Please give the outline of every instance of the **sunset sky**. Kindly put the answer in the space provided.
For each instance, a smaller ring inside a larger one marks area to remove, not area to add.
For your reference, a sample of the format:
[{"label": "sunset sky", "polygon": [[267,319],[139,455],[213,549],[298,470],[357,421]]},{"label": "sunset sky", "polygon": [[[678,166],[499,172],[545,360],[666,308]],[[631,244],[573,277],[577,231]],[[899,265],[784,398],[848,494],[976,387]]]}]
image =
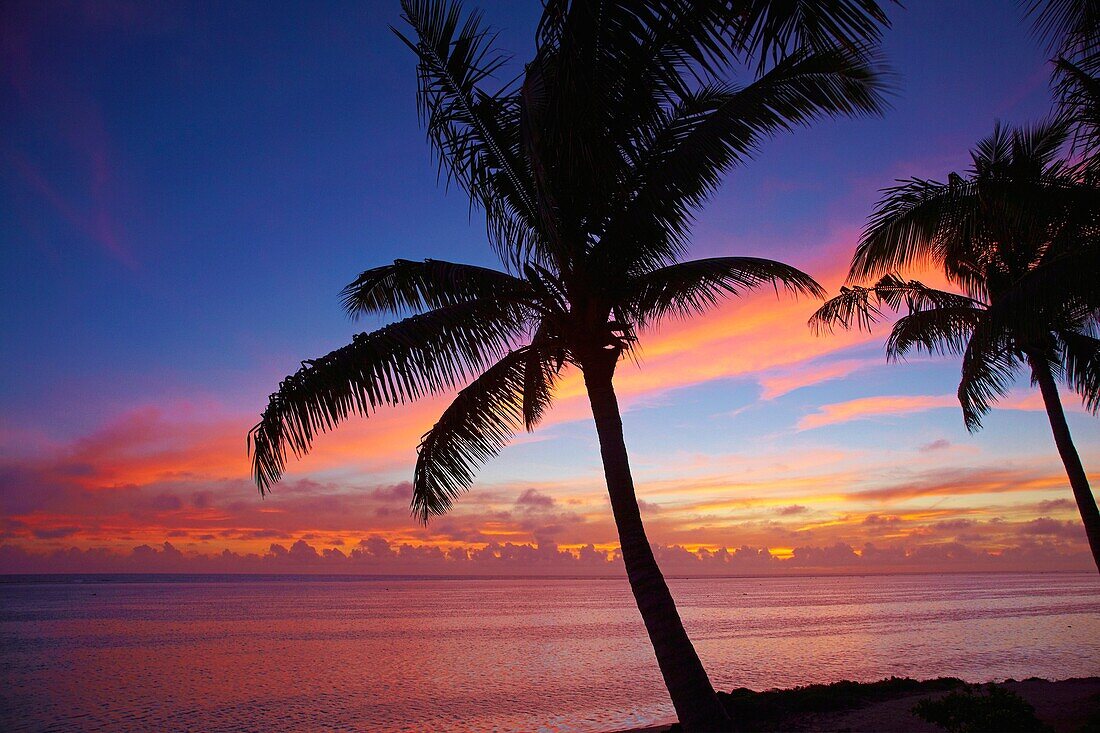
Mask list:
[{"label": "sunset sky", "polygon": [[[495,266],[481,220],[457,186],[446,191],[416,118],[414,60],[387,27],[400,24],[397,1],[283,4],[15,0],[0,7],[0,157],[0,341],[0,571],[291,571],[397,573],[612,573],[616,541],[589,409],[577,373],[565,379],[550,419],[491,462],[450,514],[422,527],[407,512],[416,443],[448,402],[443,397],[353,421],[321,439],[265,500],[250,481],[245,436],[283,375],[382,322],[351,323],[341,310],[337,293],[362,270],[397,259],[435,258]],[[666,570],[685,573],[793,572],[815,570],[1090,569],[1083,529],[1037,393],[1024,377],[976,435],[966,433],[956,398],[957,360],[919,358],[887,365],[882,346],[887,330],[816,337],[805,326],[817,304],[765,292],[643,337],[640,367],[624,363],[616,380],[644,519]],[[835,292],[879,189],[904,176],[944,178],[968,165],[968,150],[1000,120],[1013,124],[1036,122],[1050,111],[1049,66],[1014,2],[941,0],[894,6],[883,50],[896,74],[892,109],[884,118],[829,121],[770,140],[753,162],[733,172],[698,220],[691,256],[748,255],[779,259],[802,268]],[[530,56],[539,2],[477,1],[519,62]],[[1070,426],[1094,487],[1100,479],[1100,421],[1066,395]]]}]

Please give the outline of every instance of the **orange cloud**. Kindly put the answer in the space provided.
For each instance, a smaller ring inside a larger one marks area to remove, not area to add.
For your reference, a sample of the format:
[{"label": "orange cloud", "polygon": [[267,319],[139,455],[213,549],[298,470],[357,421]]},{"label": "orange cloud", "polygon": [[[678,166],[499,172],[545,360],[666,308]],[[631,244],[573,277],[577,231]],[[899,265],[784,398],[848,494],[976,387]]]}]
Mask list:
[{"label": "orange cloud", "polygon": [[742,301],[733,302],[710,315],[682,325],[675,329],[667,327],[648,341],[643,340],[641,352],[641,369],[621,368],[617,381],[619,391],[628,395],[652,393],[712,380],[747,376],[766,370],[793,366],[876,338],[865,333],[847,332],[825,339],[814,336],[804,324],[817,305],[811,301],[784,299],[777,302],[774,295],[759,294]]}]

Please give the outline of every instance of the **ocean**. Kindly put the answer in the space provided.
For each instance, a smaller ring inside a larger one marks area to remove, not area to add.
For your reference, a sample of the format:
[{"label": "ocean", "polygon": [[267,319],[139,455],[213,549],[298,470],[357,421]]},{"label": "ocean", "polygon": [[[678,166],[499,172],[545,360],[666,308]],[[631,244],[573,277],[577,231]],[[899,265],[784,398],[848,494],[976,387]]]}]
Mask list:
[{"label": "ocean", "polygon": [[[675,718],[625,579],[467,579],[214,576],[10,576],[0,579],[0,730],[9,731],[500,731],[599,732],[669,722]],[[1094,573],[1074,574],[985,574],[770,578],[673,578],[669,582],[689,633],[717,689],[767,688],[846,679],[869,681],[893,675],[920,678],[955,676],[974,682],[1036,676],[1053,679],[1100,674],[1100,578]]]}]

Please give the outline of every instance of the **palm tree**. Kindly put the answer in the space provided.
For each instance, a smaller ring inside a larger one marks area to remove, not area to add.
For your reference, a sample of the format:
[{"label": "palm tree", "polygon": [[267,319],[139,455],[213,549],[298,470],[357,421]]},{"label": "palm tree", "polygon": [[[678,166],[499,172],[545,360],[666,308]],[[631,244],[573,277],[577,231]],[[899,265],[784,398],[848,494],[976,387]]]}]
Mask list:
[{"label": "palm tree", "polygon": [[[888,359],[895,360],[913,350],[963,356],[958,396],[967,428],[975,432],[991,405],[1011,388],[1015,373],[1025,366],[1039,388],[1098,569],[1100,565],[1100,515],[1066,421],[1057,386],[1059,379],[1082,397],[1085,407],[1095,415],[1100,405],[1100,211],[1100,188],[1077,177],[1068,163],[1056,157],[1070,134],[1064,122],[1053,122],[1027,130],[1006,130],[998,126],[972,153],[973,164],[966,177],[951,173],[947,183],[911,178],[887,190],[861,238],[849,274],[849,281],[882,276],[870,287],[846,287],[812,316],[810,325],[820,331],[834,326],[868,328],[884,314],[881,308],[908,311],[895,324],[886,346]],[[893,274],[916,264],[943,268],[948,280],[964,294],[943,292]]]},{"label": "palm tree", "polygon": [[[702,313],[723,299],[768,284],[795,294],[819,295],[821,289],[806,273],[775,261],[729,256],[681,263],[694,214],[728,169],[744,161],[766,137],[818,118],[878,112],[884,82],[866,45],[876,38],[886,19],[873,1],[843,0],[815,3],[660,1],[547,3],[536,35],[536,53],[520,78],[491,92],[487,86],[506,61],[476,13],[465,16],[455,3],[405,1],[402,6],[412,37],[400,36],[418,58],[419,109],[441,166],[486,213],[489,238],[504,266],[503,270],[439,261],[400,261],[365,271],[342,293],[348,313],[408,316],[381,329],[355,336],[350,344],[310,362],[282,382],[250,435],[254,477],[262,493],[282,478],[288,456],[307,453],[318,434],[357,414],[460,388],[454,400],[419,444],[411,511],[423,522],[445,511],[472,483],[476,470],[522,429],[533,430],[551,404],[555,385],[567,367],[581,370],[596,425],[606,480],[628,578],[678,717],[688,729],[720,729],[729,721],[681,623],[675,604],[651,551],[639,513],[612,379],[618,362],[635,351],[638,333],[669,319]],[[739,87],[722,80],[734,59],[757,67],[752,81]]]}]

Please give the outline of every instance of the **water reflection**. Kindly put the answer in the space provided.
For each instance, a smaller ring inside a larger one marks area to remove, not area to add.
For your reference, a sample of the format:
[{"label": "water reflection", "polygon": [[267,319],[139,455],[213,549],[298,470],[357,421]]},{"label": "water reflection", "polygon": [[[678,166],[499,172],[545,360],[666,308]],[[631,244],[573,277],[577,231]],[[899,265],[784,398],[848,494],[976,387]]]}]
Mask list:
[{"label": "water reflection", "polygon": [[[0,637],[5,661],[0,720],[3,730],[140,730],[603,731],[670,720],[673,714],[624,580],[323,580],[299,578],[267,581],[0,585]],[[893,674],[925,678],[949,674],[973,680],[1036,676],[1055,678],[1100,674],[1100,581],[1092,574],[1073,575],[984,575],[674,580],[670,582],[689,631],[718,688],[785,686],[845,678],[869,680]]]}]

